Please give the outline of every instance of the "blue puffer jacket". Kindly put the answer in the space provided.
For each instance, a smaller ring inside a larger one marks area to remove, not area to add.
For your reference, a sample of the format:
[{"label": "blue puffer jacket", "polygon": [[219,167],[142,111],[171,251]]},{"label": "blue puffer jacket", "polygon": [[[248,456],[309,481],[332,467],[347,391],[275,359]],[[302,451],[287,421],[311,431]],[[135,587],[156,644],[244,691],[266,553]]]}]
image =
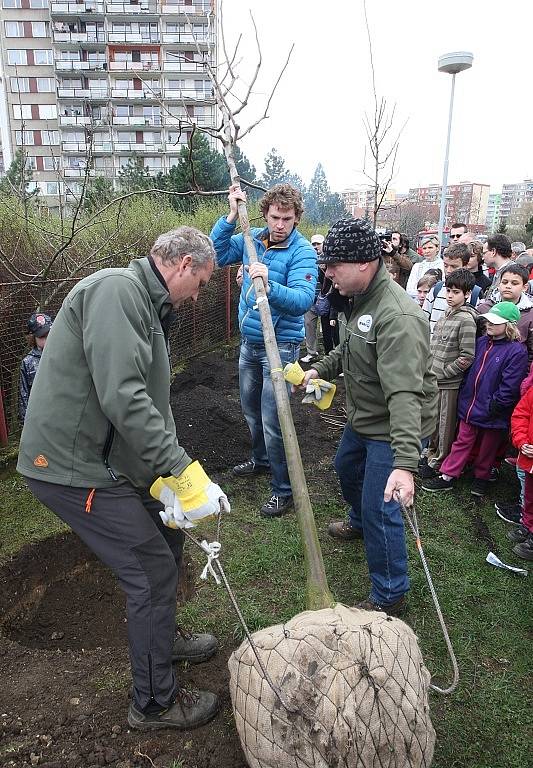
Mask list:
[{"label": "blue puffer jacket", "polygon": [[478,427],[496,429],[505,429],[509,427],[511,413],[520,398],[520,385],[528,370],[528,361],[527,348],[522,342],[503,339],[494,341],[489,336],[483,336],[477,340],[475,360],[464,379],[460,390],[458,402],[458,415],[461,420]]},{"label": "blue puffer jacket", "polygon": [[[304,337],[303,315],[314,301],[317,272],[316,254],[310,243],[295,229],[282,245],[268,247],[268,229],[253,228],[251,232],[259,261],[267,265],[270,289],[268,297],[277,342],[301,342]],[[249,264],[243,234],[233,235],[237,223],[228,223],[225,217],[221,217],[214,226],[211,235],[216,252],[218,265],[223,266],[236,263]],[[242,335],[252,343],[263,343],[263,334],[252,281],[245,270],[239,303],[239,327]]]}]

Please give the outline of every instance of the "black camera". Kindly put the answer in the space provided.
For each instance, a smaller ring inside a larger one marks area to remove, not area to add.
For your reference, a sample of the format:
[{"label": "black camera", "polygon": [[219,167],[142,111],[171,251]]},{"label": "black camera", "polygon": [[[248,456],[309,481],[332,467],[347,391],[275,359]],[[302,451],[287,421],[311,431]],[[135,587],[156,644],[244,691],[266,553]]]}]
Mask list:
[{"label": "black camera", "polygon": [[392,232],[386,232],[385,233],[379,234],[378,238],[382,241],[392,242]]}]

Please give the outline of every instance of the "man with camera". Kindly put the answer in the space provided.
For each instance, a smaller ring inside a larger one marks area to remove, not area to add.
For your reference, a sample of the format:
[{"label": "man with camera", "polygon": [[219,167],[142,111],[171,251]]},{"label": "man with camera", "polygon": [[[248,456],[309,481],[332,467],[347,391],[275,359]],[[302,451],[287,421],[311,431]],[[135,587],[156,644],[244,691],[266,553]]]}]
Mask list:
[{"label": "man with camera", "polygon": [[400,253],[400,240],[396,246],[395,242],[394,235],[399,233],[386,232],[378,236],[381,242],[383,259],[385,264],[389,270],[394,264],[398,268],[399,274],[397,282],[405,289],[412,267],[412,262],[409,256]]}]

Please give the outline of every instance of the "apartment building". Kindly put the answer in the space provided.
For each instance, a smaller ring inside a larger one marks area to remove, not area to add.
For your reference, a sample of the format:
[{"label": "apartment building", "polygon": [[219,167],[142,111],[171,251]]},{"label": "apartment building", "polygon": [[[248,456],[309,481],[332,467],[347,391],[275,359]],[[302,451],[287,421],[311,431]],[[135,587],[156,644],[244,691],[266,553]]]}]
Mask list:
[{"label": "apartment building", "polygon": [[[373,211],[374,207],[374,190],[367,184],[344,189],[340,194],[346,210],[351,216],[356,217],[364,216]],[[387,189],[382,201],[380,193],[378,200],[381,201],[381,205],[385,207],[393,205],[397,202],[397,195],[394,189]]]},{"label": "apartment building", "polygon": [[500,225],[501,193],[495,193],[489,195],[486,220],[486,229],[487,233],[492,233],[497,231]]},{"label": "apartment building", "polygon": [[[458,184],[448,186],[446,192],[446,217],[445,228],[456,221],[475,226],[485,226],[490,187],[486,184],[467,182],[462,182]],[[425,187],[411,188],[409,192],[409,198],[411,202],[426,205],[440,205],[442,189],[441,185],[436,184]]]},{"label": "apartment building", "polygon": [[509,224],[513,224],[516,217],[520,215],[520,209],[526,204],[533,203],[533,180],[529,179],[519,183],[511,184],[503,184],[502,189],[500,207],[500,221]]},{"label": "apartment building", "polygon": [[200,126],[215,125],[215,110],[212,87],[206,72],[206,63],[217,64],[216,0],[131,0],[125,3],[93,0],[60,3],[55,0],[1,0],[0,131],[5,169],[9,167],[17,149],[23,147],[40,193],[53,208],[58,204],[58,194],[77,194],[86,174],[116,179],[120,170],[134,157],[154,174],[168,171],[176,162],[181,146],[187,142],[191,120]]}]

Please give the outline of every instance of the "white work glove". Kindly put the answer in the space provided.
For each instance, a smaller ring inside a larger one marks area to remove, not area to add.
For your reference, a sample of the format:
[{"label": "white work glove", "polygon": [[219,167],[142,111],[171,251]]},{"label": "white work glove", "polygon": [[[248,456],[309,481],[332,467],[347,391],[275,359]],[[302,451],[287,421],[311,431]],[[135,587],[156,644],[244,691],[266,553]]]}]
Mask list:
[{"label": "white work glove", "polygon": [[199,463],[195,461],[187,467],[179,477],[160,477],[155,481],[150,489],[151,495],[162,502],[166,509],[159,514],[165,525],[174,528],[185,528],[194,527],[199,520],[218,514],[223,511],[230,512],[231,508],[227,497],[219,486],[210,480]]}]

